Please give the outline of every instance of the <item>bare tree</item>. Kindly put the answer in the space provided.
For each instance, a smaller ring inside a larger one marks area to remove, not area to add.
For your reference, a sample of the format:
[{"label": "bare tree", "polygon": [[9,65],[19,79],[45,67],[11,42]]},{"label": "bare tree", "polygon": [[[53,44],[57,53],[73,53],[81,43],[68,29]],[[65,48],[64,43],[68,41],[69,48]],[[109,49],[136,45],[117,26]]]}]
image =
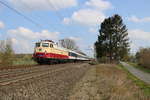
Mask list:
[{"label": "bare tree", "polygon": [[75,41],[71,39],[67,38],[65,39],[59,40],[59,43],[62,47],[73,50],[78,50],[78,46],[77,46]]}]

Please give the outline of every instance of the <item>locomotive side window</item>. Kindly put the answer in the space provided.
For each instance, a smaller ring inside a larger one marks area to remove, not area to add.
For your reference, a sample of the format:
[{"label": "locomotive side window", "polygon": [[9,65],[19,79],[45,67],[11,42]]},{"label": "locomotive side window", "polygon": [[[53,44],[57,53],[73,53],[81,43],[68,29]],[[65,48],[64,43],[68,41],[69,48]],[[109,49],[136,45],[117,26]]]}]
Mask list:
[{"label": "locomotive side window", "polygon": [[42,43],[42,47],[49,47],[49,43]]},{"label": "locomotive side window", "polygon": [[40,43],[36,43],[36,47],[40,47]]},{"label": "locomotive side window", "polygon": [[50,44],[50,47],[53,48],[53,44]]},{"label": "locomotive side window", "polygon": [[69,51],[69,56],[76,57],[77,57],[77,54],[70,52]]}]

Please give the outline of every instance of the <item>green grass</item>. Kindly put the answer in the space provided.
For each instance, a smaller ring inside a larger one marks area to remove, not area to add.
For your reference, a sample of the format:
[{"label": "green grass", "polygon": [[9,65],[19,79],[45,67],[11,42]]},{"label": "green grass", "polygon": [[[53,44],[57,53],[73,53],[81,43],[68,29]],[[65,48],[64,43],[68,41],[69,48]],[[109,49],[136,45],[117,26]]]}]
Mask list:
[{"label": "green grass", "polygon": [[13,60],[13,65],[36,65],[37,63],[35,61],[31,60],[18,59],[14,61]]},{"label": "green grass", "polygon": [[142,89],[146,95],[150,97],[150,85],[149,85],[136,77],[132,74],[126,69],[121,65],[119,65],[116,67],[126,72],[128,76],[128,78],[132,80],[136,85],[140,87],[140,89]]},{"label": "green grass", "polygon": [[128,64],[132,65],[132,66],[145,72],[150,73],[150,69],[146,68],[142,66],[140,66],[136,63],[128,62]]},{"label": "green grass", "polygon": [[16,56],[14,62],[13,60],[13,65],[33,65],[38,64],[32,59],[32,55],[29,55],[25,54],[27,55],[22,55]]}]

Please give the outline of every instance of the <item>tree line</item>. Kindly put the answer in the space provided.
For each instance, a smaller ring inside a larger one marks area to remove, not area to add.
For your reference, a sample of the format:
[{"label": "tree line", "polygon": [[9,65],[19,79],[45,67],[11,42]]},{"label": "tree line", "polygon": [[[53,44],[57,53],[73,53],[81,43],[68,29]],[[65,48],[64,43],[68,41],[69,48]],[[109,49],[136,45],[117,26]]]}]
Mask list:
[{"label": "tree line", "polygon": [[135,58],[136,61],[133,62],[135,62],[139,65],[143,67],[148,68],[150,69],[150,60],[149,62],[150,56],[150,48],[140,48],[140,50],[136,53]]}]

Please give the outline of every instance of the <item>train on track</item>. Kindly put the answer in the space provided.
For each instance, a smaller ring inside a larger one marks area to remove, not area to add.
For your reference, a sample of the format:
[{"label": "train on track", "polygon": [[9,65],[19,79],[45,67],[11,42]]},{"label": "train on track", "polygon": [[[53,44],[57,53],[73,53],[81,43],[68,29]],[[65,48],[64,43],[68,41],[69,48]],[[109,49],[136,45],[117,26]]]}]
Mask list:
[{"label": "train on track", "polygon": [[51,40],[42,40],[39,42],[35,43],[35,45],[33,57],[36,62],[40,64],[47,63],[51,64],[52,63],[58,63],[73,62],[84,61],[88,61],[91,59],[88,56],[83,53],[67,49],[60,46],[57,46],[59,45]]}]

